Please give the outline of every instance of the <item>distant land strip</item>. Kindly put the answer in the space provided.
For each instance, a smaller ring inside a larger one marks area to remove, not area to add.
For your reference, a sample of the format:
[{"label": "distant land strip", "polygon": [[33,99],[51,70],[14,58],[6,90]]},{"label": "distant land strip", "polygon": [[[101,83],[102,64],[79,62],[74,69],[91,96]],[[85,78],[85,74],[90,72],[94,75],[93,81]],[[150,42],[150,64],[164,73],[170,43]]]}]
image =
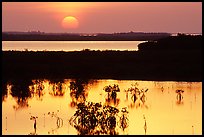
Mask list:
[{"label": "distant land strip", "polygon": [[32,31],[30,32],[2,32],[2,41],[140,41],[155,40],[167,37],[171,35],[170,33],[151,33],[137,32],[117,33],[112,33],[108,34],[104,33],[96,33],[92,34],[80,33],[46,33],[38,31]]}]

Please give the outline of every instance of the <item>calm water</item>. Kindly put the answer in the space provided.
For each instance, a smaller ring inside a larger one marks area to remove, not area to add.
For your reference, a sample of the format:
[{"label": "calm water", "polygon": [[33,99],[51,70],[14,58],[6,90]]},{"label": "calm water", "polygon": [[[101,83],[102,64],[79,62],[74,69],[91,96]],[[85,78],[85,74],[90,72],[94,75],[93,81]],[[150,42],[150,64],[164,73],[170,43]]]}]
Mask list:
[{"label": "calm water", "polygon": [[[80,123],[74,122],[69,123],[69,121],[73,116],[77,109],[76,104],[82,102],[87,102],[99,103],[103,106],[109,105],[114,107],[121,111],[122,108],[126,107],[128,112],[126,116],[127,118],[125,126],[121,126],[120,116],[121,118],[123,112],[120,112],[115,115],[116,121],[116,126],[110,129],[106,129],[109,133],[130,135],[134,134],[138,135],[151,134],[202,134],[202,82],[175,82],[171,81],[167,82],[147,81],[113,80],[81,80],[65,79],[63,80],[44,80],[38,81],[34,80],[30,81],[11,82],[7,84],[7,89],[3,91],[2,102],[2,134],[26,134],[24,135],[33,134],[43,135],[52,134],[67,134],[71,135],[80,134],[84,131]],[[115,101],[108,101],[108,93],[103,90],[105,86],[112,85],[118,84],[121,92],[117,92],[117,97]],[[137,99],[136,101],[132,98],[133,92],[128,94],[124,91],[135,86],[140,89],[149,89],[145,94],[145,99]],[[83,92],[79,94],[78,98],[71,93],[70,86],[70,82],[77,83],[78,90],[83,88]],[[176,91],[178,89],[183,90],[182,98],[178,98]],[[36,129],[33,123],[35,123],[31,116],[39,117],[36,120]],[[94,129],[90,130],[90,133],[95,133],[97,126],[99,129],[99,123]],[[61,88],[58,87],[61,83]],[[53,112],[53,118],[51,115]]]},{"label": "calm water", "polygon": [[12,50],[18,50],[23,51],[26,49],[30,51],[53,51],[80,51],[85,49],[96,50],[130,50],[130,51],[134,50],[138,50],[138,44],[143,42],[145,41],[2,41],[2,49],[3,51]]}]

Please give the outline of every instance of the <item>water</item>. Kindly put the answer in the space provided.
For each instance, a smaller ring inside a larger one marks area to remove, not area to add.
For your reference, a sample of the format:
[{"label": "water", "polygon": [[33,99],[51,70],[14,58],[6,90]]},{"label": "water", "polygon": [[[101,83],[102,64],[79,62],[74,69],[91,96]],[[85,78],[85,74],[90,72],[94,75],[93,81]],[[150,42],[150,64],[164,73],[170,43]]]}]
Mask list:
[{"label": "water", "polygon": [[[121,112],[116,115],[116,126],[112,131],[117,134],[122,135],[139,135],[166,134],[170,135],[177,134],[197,134],[202,135],[202,82],[179,82],[169,81],[165,82],[149,81],[125,80],[90,80],[70,79],[54,80],[44,79],[37,82],[36,80],[14,81],[7,83],[6,90],[2,92],[2,135],[13,134],[17,135],[21,134],[25,135],[32,134],[45,135],[49,134],[68,135],[72,135],[81,134],[82,132],[69,123],[70,118],[72,117],[77,109],[76,104],[84,101],[85,98],[86,102],[100,103],[104,106],[109,105],[121,110],[122,108],[127,107],[128,112],[127,116],[128,120],[126,128],[122,129],[120,126],[120,120]],[[124,92],[124,91],[133,86],[134,83],[138,89],[149,89],[145,94],[145,99],[141,100],[139,99],[135,101],[131,98],[133,94]],[[104,87],[109,85],[113,86],[115,83],[120,87],[120,92],[117,92],[117,98],[115,102],[107,100],[107,92],[103,91]],[[85,92],[80,93],[77,100],[73,95],[70,95],[70,82],[78,83],[78,90],[80,89]],[[183,90],[182,97],[181,99],[177,98],[177,94],[175,91],[178,89]],[[37,116],[36,123],[36,128],[34,128],[34,120],[30,116]],[[50,116],[53,111],[56,117]],[[19,85],[15,88],[12,88],[12,85]],[[42,89],[37,89],[41,84]],[[57,116],[61,119],[57,121]],[[61,83],[61,91],[59,86]],[[95,132],[93,129],[91,133]]]},{"label": "water", "polygon": [[2,41],[2,50],[5,51],[9,50],[13,50],[26,51],[24,50],[33,51],[80,51],[85,49],[96,50],[127,50],[131,51],[138,50],[138,47],[137,47],[139,43],[146,42],[144,41]]}]

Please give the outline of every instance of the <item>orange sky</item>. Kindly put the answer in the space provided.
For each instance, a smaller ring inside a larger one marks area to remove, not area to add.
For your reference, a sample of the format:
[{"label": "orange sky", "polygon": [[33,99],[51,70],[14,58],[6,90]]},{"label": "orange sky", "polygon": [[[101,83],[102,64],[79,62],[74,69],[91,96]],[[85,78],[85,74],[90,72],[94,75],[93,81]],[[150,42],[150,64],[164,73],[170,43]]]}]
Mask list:
[{"label": "orange sky", "polygon": [[[2,31],[21,31],[38,30],[46,32],[50,32],[87,33],[100,33],[102,32],[107,33],[120,32],[137,31],[152,32],[189,33],[202,33],[202,2],[2,2]],[[72,16],[77,19],[79,24],[77,28],[73,29],[73,28],[66,29],[62,27],[62,20],[67,16]]]}]

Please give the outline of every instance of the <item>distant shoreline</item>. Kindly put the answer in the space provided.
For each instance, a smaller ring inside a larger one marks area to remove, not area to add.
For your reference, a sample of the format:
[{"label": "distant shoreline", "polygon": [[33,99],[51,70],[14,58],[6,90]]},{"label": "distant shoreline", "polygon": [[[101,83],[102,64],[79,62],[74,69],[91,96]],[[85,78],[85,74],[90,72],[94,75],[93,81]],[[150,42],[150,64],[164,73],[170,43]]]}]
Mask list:
[{"label": "distant shoreline", "polygon": [[74,33],[76,34],[68,33],[52,33],[34,32],[2,32],[2,41],[140,41],[155,40],[171,36],[171,34],[169,33],[149,33],[137,32],[119,33],[107,34],[103,33],[93,34],[80,34]]}]

